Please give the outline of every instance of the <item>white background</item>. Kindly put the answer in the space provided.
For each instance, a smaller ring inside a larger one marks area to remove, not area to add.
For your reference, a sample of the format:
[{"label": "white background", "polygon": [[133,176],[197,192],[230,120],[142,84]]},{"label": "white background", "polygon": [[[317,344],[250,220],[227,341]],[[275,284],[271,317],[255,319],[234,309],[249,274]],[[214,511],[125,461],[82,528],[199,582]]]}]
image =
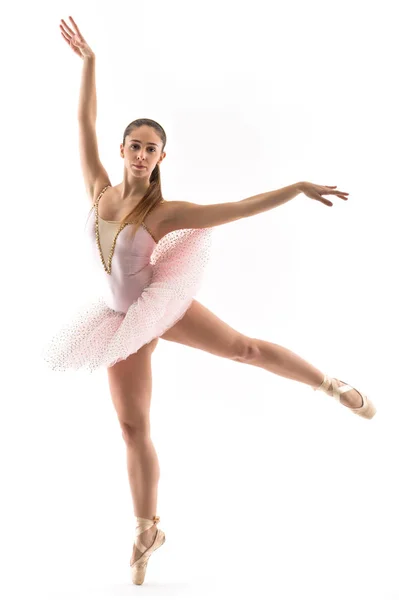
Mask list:
[{"label": "white background", "polygon": [[[45,598],[65,594],[192,596],[256,595],[275,600],[290,598],[398,599],[398,514],[397,259],[398,145],[397,26],[393,2],[223,2],[219,1],[69,2],[18,3],[7,8],[1,34],[3,82],[1,120],[3,292],[2,296],[1,517],[2,586],[8,597],[23,590]],[[129,567],[135,524],[126,470],[125,447],[109,393],[106,371],[54,373],[39,358],[44,341],[93,293],[84,229],[90,207],[80,168],[77,113],[82,63],[62,38],[58,24],[71,14],[96,54],[99,151],[114,186],[123,180],[123,161],[118,152],[125,126],[139,116],[159,121],[169,136],[161,169],[163,197],[206,204],[237,200],[305,180],[349,192],[348,202],[332,196],[332,209],[302,194],[279,208],[214,229],[212,257],[198,300],[239,332],[286,346],[328,374],[350,383],[369,395],[379,411],[371,422],[360,418],[328,396],[272,373],[161,340],[153,356],[152,434],[161,465],[158,511],[167,542],[150,560],[144,587],[131,585]]]}]

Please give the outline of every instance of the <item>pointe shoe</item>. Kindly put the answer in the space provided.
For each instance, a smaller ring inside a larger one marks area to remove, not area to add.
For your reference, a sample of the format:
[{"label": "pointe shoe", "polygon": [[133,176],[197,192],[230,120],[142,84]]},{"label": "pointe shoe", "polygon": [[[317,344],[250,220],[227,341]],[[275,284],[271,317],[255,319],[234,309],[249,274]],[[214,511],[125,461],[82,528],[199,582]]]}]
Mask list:
[{"label": "pointe shoe", "polygon": [[359,393],[362,398],[363,402],[362,406],[358,408],[347,407],[354,413],[364,418],[370,419],[376,414],[376,408],[368,398],[368,397],[358,390],[345,382],[341,382],[346,385],[339,386],[335,378],[331,378],[326,375],[325,374],[323,382],[318,388],[314,388],[314,391],[323,390],[329,395],[334,397],[337,401],[341,403],[341,395],[346,392],[355,389]]},{"label": "pointe shoe", "polygon": [[139,538],[140,534],[146,531],[159,522],[161,517],[155,515],[152,520],[140,517],[136,517],[137,524],[136,527],[136,538],[134,544],[139,551],[143,553],[135,562],[130,561],[132,582],[137,585],[141,585],[144,581],[148,561],[151,554],[165,542],[165,533],[157,528],[155,538],[151,546],[146,547]]}]

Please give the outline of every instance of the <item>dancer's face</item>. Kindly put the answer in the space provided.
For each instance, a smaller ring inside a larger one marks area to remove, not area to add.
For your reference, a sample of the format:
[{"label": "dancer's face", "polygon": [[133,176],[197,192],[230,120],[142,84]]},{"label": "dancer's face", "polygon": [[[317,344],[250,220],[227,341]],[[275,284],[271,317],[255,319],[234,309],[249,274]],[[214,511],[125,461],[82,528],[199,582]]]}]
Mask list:
[{"label": "dancer's face", "polygon": [[[154,129],[148,126],[142,126],[133,130],[125,139],[125,146],[121,145],[121,155],[124,156],[126,169],[130,171],[134,177],[143,178],[149,178],[156,165],[161,163],[167,154],[162,151],[162,142]],[[141,165],[145,168],[140,169],[135,167],[135,165]]]}]

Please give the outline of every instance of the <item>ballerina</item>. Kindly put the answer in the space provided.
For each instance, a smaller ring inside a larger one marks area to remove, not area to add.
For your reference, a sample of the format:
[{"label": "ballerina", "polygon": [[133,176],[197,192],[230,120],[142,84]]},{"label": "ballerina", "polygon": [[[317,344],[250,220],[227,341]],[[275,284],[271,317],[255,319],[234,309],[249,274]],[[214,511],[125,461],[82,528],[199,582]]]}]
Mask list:
[{"label": "ballerina", "polygon": [[157,454],[150,436],[150,408],[152,385],[151,357],[160,338],[189,346],[242,363],[253,365],[325,392],[357,415],[371,420],[377,410],[366,395],[339,379],[330,377],[288,349],[277,344],[247,336],[233,329],[195,299],[210,253],[212,228],[267,211],[289,201],[301,193],[331,208],[333,202],[323,196],[332,195],[346,201],[349,195],[333,186],[324,186],[302,181],[278,190],[261,194],[239,201],[204,206],[188,202],[166,201],[161,192],[160,166],[165,157],[166,134],[160,124],[150,119],[137,119],[126,127],[119,150],[124,162],[123,181],[113,187],[99,158],[95,126],[96,118],[95,55],[70,16],[73,30],[61,19],[61,33],[70,47],[83,61],[83,69],[79,109],[80,152],[83,175],[91,208],[88,221],[88,234],[92,243],[94,261],[103,282],[103,295],[78,314],[75,319],[53,338],[43,357],[56,370],[106,367],[110,392],[126,445],[128,474],[137,526],[130,564],[133,583],[141,585],[144,581],[149,556],[165,542],[165,533],[156,527],[160,519],[156,514],[158,486],[160,472]]}]

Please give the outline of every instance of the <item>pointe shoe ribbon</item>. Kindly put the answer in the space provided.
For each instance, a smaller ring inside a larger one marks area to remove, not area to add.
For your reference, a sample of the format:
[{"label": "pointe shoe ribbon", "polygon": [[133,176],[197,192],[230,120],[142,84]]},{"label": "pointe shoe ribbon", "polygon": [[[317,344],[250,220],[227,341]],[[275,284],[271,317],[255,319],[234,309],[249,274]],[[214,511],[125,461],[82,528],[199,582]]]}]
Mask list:
[{"label": "pointe shoe ribbon", "polygon": [[157,529],[154,540],[151,546],[147,547],[143,544],[139,538],[139,535],[153,526],[158,524],[160,520],[160,516],[154,516],[153,519],[149,519],[141,517],[136,517],[137,524],[136,527],[136,534],[135,545],[138,550],[143,553],[134,563],[130,562],[132,581],[134,584],[141,585],[144,581],[148,561],[152,553],[162,545],[165,541],[165,535],[163,531]]},{"label": "pointe shoe ribbon", "polygon": [[333,396],[341,405],[341,395],[346,392],[354,389],[359,393],[362,398],[362,406],[358,408],[347,407],[354,413],[364,418],[370,419],[376,414],[376,408],[368,398],[368,397],[358,390],[345,382],[341,382],[345,385],[339,386],[336,379],[325,375],[322,383],[318,388],[314,388],[314,391],[324,390],[328,395]]}]

